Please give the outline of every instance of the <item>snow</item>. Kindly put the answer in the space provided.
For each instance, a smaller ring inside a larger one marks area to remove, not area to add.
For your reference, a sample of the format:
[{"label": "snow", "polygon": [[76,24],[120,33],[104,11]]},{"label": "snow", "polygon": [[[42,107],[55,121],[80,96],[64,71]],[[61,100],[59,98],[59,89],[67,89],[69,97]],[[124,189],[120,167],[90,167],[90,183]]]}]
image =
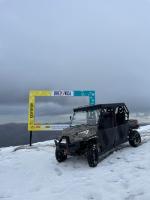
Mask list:
[{"label": "snow", "polygon": [[83,157],[69,157],[65,163],[57,163],[54,154],[55,150],[53,141],[34,144],[31,148],[27,146],[14,147],[0,148],[0,200],[41,200],[84,200],[149,200],[150,198],[150,126],[140,127],[140,130],[143,143],[137,148],[130,147],[127,143],[122,145],[119,149],[99,163],[99,165],[95,168],[89,168],[86,159]]}]

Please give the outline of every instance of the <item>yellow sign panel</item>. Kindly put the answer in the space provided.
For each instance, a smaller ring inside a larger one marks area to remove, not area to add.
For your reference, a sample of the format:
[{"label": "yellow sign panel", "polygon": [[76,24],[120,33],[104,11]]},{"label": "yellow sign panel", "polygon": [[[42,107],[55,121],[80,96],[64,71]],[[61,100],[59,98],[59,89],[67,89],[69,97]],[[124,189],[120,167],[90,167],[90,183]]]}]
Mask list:
[{"label": "yellow sign panel", "polygon": [[38,96],[51,96],[52,92],[51,91],[43,90],[42,91],[38,90],[32,90],[31,92],[30,90],[29,97],[29,104],[28,119],[28,131],[35,131],[46,130],[48,129],[40,126],[42,125],[38,124],[36,124],[34,123],[35,119],[34,121],[35,117],[35,97]]}]

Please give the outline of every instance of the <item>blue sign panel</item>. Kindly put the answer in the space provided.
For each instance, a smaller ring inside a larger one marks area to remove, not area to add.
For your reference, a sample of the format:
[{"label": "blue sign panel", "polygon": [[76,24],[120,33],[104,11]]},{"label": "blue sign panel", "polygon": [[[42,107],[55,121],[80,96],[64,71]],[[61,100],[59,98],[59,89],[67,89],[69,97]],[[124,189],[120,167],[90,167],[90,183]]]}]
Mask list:
[{"label": "blue sign panel", "polygon": [[74,96],[88,96],[89,98],[89,104],[91,105],[95,105],[95,91],[74,91]]}]

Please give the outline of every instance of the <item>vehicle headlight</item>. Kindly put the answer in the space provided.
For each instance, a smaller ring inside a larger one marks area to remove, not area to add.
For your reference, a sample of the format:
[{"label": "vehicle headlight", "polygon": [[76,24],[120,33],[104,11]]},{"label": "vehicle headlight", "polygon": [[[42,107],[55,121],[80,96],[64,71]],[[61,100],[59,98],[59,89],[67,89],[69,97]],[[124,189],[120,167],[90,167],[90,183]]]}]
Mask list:
[{"label": "vehicle headlight", "polygon": [[84,130],[86,131],[79,132],[78,135],[81,136],[87,135],[89,132],[89,130]]}]

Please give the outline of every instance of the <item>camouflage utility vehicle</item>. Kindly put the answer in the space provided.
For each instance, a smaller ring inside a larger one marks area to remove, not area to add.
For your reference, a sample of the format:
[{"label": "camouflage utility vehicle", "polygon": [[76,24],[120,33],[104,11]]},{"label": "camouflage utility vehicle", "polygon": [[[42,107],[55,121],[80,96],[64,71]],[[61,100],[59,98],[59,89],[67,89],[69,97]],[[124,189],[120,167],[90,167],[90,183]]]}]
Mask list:
[{"label": "camouflage utility vehicle", "polygon": [[59,140],[55,140],[56,150],[55,154],[58,162],[62,162],[66,160],[68,155],[74,156],[75,155],[86,155],[88,163],[90,167],[94,167],[98,165],[99,156],[103,156],[109,152],[113,151],[119,145],[128,141],[131,146],[136,147],[141,143],[141,139],[140,135],[136,129],[138,128],[138,124],[137,120],[129,120],[129,111],[124,103],[116,103],[112,104],[102,104],[82,107],[74,109],[73,117],[71,119],[70,127],[63,130],[61,136]]}]

